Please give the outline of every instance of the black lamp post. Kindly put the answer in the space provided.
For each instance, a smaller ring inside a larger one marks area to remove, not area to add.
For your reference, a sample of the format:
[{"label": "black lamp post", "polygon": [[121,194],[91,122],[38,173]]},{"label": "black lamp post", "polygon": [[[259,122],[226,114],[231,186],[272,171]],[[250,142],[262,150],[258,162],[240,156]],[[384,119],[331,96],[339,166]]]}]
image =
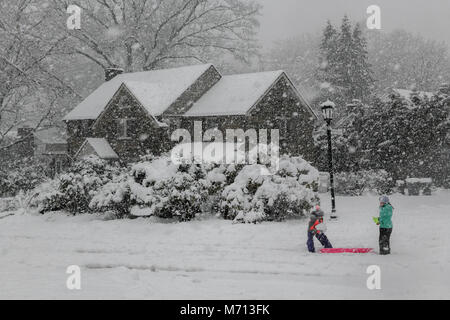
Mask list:
[{"label": "black lamp post", "polygon": [[328,100],[321,105],[323,115],[325,120],[327,124],[328,148],[328,161],[330,178],[331,194],[332,210],[330,219],[337,219],[336,209],[335,204],[334,178],[333,165],[332,148],[331,133],[331,124],[333,117],[333,109],[335,108],[335,104],[332,101]]}]

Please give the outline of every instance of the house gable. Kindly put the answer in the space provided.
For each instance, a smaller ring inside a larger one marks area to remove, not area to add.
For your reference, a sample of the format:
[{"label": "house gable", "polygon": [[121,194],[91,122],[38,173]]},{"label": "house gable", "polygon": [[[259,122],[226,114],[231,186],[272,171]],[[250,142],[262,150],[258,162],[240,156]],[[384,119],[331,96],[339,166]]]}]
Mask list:
[{"label": "house gable", "polygon": [[291,117],[297,117],[297,115],[302,115],[303,117],[310,118],[317,121],[318,117],[308,103],[299,92],[293,84],[287,75],[283,72],[246,113],[248,115],[253,116],[265,106],[270,105],[276,105],[284,110],[288,110],[292,112]]},{"label": "house gable", "polygon": [[158,153],[166,151],[163,141],[168,137],[167,127],[150,114],[147,110],[126,86],[122,85],[108,104],[108,106],[92,127],[92,137],[97,138],[105,138],[110,144],[113,150],[123,159],[127,161],[135,160],[145,153],[149,150],[153,153]]},{"label": "house gable", "polygon": [[275,90],[272,89],[276,88],[275,92],[276,91],[283,90],[283,99],[285,94],[292,99],[290,104],[297,106],[299,110],[298,111],[302,113],[306,110],[315,121],[319,119],[317,115],[309,104],[308,102],[298,90],[290,79],[284,71],[280,76],[262,96],[248,112],[250,115],[254,108],[263,100]]},{"label": "house gable", "polygon": [[307,159],[313,161],[314,142],[312,136],[317,116],[303,100],[287,76],[283,74],[257,103],[249,111],[247,116],[250,126],[262,129],[278,129],[280,134],[280,146],[283,153],[302,155]]},{"label": "house gable", "polygon": [[158,121],[142,104],[140,100],[134,95],[125,83],[123,83],[108,103],[104,110],[95,121],[93,124],[92,129],[93,131],[100,124],[105,116],[112,118],[111,117],[115,115],[119,119],[127,116],[131,117],[135,114],[141,117],[146,117],[153,121],[155,126],[164,125]]}]

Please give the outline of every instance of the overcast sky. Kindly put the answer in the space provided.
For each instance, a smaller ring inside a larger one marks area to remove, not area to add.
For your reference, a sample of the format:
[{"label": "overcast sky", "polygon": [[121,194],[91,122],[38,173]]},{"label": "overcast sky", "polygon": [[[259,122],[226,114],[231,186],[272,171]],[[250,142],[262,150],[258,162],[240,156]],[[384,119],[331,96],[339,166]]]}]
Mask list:
[{"label": "overcast sky", "polygon": [[381,28],[385,31],[401,28],[415,33],[419,33],[428,38],[445,41],[450,45],[450,0],[256,0],[265,6],[260,19],[261,24],[260,35],[261,41],[265,48],[270,47],[274,40],[281,39],[303,33],[313,33],[323,28],[327,18],[337,25],[344,14],[348,14],[352,21],[365,21],[369,15],[365,13],[369,5],[378,5],[381,9]]}]

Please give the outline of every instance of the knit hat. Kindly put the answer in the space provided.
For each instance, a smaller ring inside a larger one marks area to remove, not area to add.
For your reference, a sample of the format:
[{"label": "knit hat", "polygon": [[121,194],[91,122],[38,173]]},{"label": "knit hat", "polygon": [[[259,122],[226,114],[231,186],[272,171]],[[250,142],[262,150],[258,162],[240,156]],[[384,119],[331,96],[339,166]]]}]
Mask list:
[{"label": "knit hat", "polygon": [[384,204],[390,203],[389,197],[385,195],[384,195],[380,197],[379,200],[381,203],[386,203]]},{"label": "knit hat", "polygon": [[314,216],[318,217],[322,217],[324,216],[324,212],[321,209],[319,205],[316,205],[315,208],[314,212],[313,210],[311,214]]}]

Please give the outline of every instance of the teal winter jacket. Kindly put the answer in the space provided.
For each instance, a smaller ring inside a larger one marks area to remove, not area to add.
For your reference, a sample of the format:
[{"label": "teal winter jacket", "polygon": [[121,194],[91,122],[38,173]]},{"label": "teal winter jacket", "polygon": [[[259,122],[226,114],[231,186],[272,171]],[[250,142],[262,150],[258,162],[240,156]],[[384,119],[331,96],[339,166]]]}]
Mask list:
[{"label": "teal winter jacket", "polygon": [[385,228],[389,229],[393,227],[392,221],[393,207],[388,203],[381,207],[380,208],[380,214],[379,218],[380,224],[380,228]]}]

